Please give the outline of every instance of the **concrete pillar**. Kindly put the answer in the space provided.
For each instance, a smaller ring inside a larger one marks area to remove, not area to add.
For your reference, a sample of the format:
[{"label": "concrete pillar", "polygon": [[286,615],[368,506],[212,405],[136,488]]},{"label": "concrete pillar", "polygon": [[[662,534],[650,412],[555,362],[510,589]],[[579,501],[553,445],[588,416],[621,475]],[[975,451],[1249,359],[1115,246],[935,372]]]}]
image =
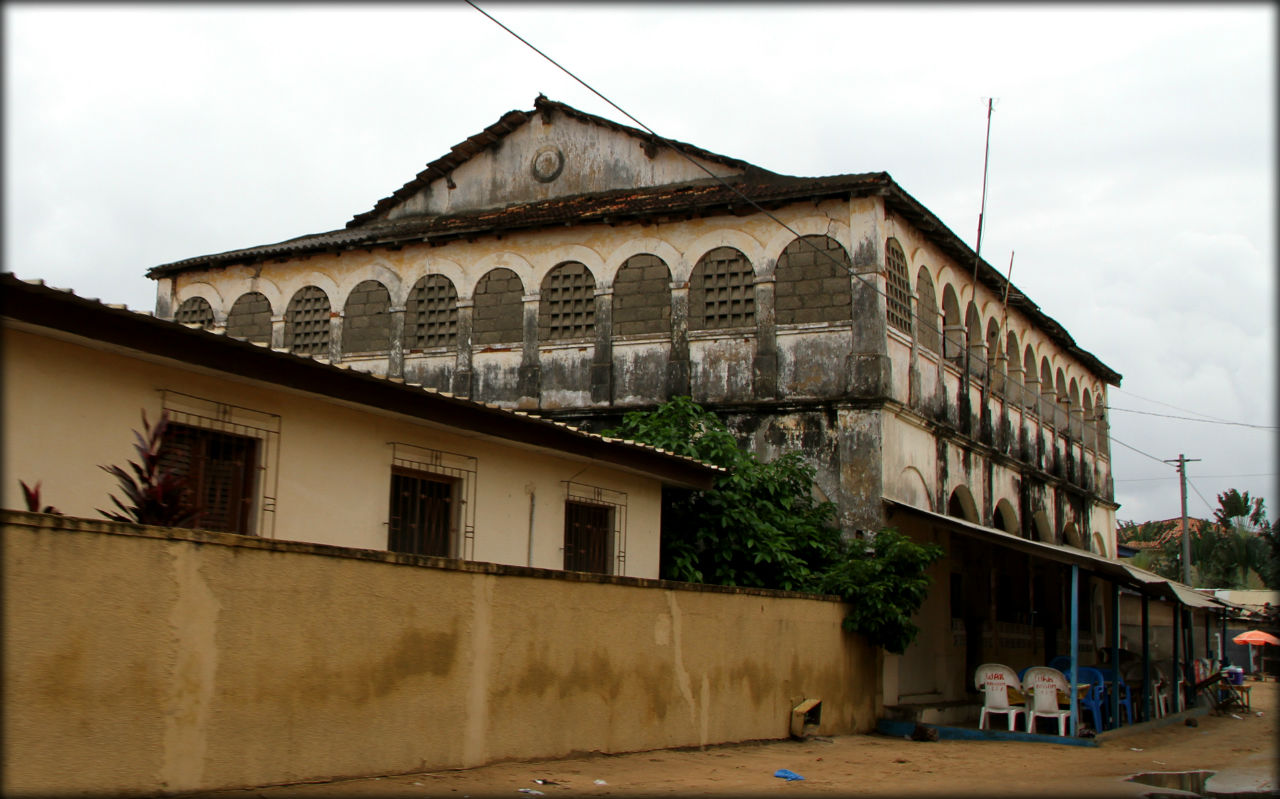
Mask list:
[{"label": "concrete pillar", "polygon": [[388,376],[402,378],[404,375],[404,342],[405,306],[391,306],[389,310],[389,321]]},{"label": "concrete pillar", "polygon": [[523,296],[523,337],[522,356],[518,379],[518,406],[522,408],[537,408],[540,402],[540,360],[538,330],[539,294],[531,294]]},{"label": "concrete pillar", "polygon": [[613,292],[611,288],[596,287],[594,296],[595,306],[595,342],[591,370],[591,402],[602,404],[611,404],[613,399],[612,316]]},{"label": "concrete pillar", "polygon": [[672,282],[671,287],[671,341],[666,384],[666,399],[674,396],[691,394],[691,374],[688,329],[689,287],[687,282],[678,283]]},{"label": "concrete pillar", "polygon": [[755,277],[754,294],[756,333],[756,350],[753,362],[753,396],[757,399],[772,399],[778,397],[778,365],[775,314],[776,262],[770,262],[766,267],[767,274]]},{"label": "concrete pillar", "polygon": [[330,310],[329,323],[329,344],[327,356],[330,362],[334,364],[340,363],[342,359],[343,312]]},{"label": "concrete pillar", "polygon": [[169,277],[162,277],[157,280],[156,291],[156,300],[154,314],[156,318],[169,320],[173,319],[174,309],[173,305],[175,288],[173,279]]},{"label": "concrete pillar", "polygon": [[457,396],[469,398],[472,394],[472,369],[474,304],[474,299],[459,299],[457,303],[457,330],[455,366],[452,380],[451,393]]},{"label": "concrete pillar", "polygon": [[280,349],[284,347],[285,319],[283,314],[279,315],[272,315],[271,320],[271,324],[270,347]]}]

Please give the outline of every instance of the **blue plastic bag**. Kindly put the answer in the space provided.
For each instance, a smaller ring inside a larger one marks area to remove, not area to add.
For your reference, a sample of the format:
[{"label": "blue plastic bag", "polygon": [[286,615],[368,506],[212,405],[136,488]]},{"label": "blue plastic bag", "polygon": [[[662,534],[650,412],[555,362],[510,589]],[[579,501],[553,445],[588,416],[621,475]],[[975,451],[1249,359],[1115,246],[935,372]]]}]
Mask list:
[{"label": "blue plastic bag", "polygon": [[782,778],[788,781],[803,780],[806,778],[788,769],[779,769],[774,774],[775,777]]}]

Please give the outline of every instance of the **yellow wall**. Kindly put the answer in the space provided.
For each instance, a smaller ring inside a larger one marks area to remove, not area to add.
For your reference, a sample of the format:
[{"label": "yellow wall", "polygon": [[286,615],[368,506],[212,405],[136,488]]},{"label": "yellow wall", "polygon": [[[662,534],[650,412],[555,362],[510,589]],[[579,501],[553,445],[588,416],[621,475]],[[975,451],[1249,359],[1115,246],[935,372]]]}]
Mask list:
[{"label": "yellow wall", "polygon": [[179,531],[5,511],[4,520],[4,792],[150,792],[239,787],[312,779],[465,767],[506,759],[555,758],[578,750],[616,752],[787,736],[790,708],[802,698],[822,698],[822,733],[868,732],[875,725],[876,650],[839,628],[844,606],[836,602],[766,591],[708,588],[481,564],[437,568],[397,563],[395,555],[195,531]]},{"label": "yellow wall", "polygon": [[[108,495],[118,492],[114,478],[97,467],[135,459],[131,430],[140,429],[140,410],[154,422],[160,413],[162,388],[280,416],[277,501],[272,537],[374,549],[386,548],[392,441],[477,458],[474,560],[562,569],[566,480],[626,493],[626,576],[658,577],[661,486],[657,481],[588,462],[462,435],[410,419],[337,404],[319,397],[191,370],[175,362],[153,362],[13,329],[4,330],[3,503],[7,508],[25,508],[18,481],[42,484],[42,502],[74,516],[98,517],[97,509],[113,509]],[[535,502],[532,563],[529,559],[530,494]]]}]

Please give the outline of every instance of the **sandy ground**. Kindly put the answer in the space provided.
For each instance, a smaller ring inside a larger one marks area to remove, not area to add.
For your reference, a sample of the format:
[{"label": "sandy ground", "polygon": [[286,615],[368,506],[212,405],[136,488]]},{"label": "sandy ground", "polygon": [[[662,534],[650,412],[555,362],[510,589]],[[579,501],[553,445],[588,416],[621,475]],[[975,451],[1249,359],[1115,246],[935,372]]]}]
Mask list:
[{"label": "sandy ground", "polygon": [[[878,735],[854,735],[825,740],[767,742],[716,746],[700,750],[666,750],[616,755],[596,755],[562,760],[498,764],[472,769],[200,794],[208,799],[311,797],[526,797],[539,790],[547,797],[684,795],[731,796],[758,794],[869,796],[954,796],[958,795],[1139,797],[1159,789],[1125,780],[1134,773],[1200,770],[1217,771],[1206,787],[1217,793],[1280,793],[1277,701],[1280,697],[1280,683],[1252,683],[1252,714],[1200,716],[1194,728],[1181,723],[1100,741],[1098,748],[1018,742],[970,741],[917,742]],[[802,781],[786,781],[772,776],[777,769],[790,769],[806,778]]]}]

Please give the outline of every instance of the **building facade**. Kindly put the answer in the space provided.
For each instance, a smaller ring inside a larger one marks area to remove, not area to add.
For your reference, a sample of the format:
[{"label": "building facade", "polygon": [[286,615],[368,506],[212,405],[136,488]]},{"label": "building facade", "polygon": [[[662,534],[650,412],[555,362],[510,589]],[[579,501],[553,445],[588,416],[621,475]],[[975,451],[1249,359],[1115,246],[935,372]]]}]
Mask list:
[{"label": "building facade", "polygon": [[513,111],[427,166],[413,179],[339,230],[157,266],[157,315],[435,389],[565,421],[599,432],[628,412],[683,394],[716,411],[763,457],[800,449],[817,469],[817,485],[838,507],[847,533],[881,529],[891,501],[1017,534],[1115,557],[1115,516],[1106,419],[1107,389],[1121,380],[883,172],[796,179],[685,144],[661,141],[644,132],[538,97],[533,111]]}]

